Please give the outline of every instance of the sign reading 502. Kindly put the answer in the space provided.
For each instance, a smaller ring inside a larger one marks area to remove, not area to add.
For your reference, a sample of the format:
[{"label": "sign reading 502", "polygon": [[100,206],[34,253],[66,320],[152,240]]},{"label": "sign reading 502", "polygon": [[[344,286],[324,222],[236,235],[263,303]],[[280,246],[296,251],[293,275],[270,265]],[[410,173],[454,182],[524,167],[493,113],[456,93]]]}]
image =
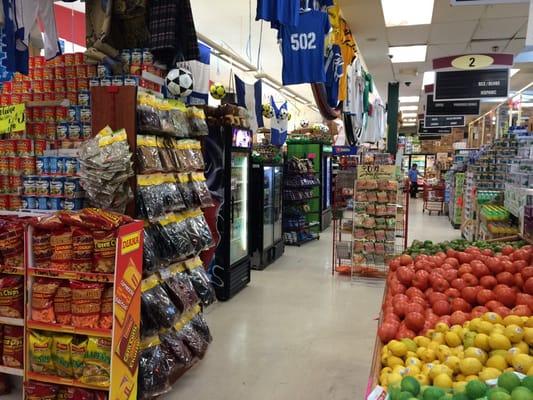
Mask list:
[{"label": "sign reading 502", "polygon": [[290,36],[291,46],[292,51],[308,50],[313,50],[317,48],[316,43],[316,32],[309,32],[307,33],[295,33]]}]

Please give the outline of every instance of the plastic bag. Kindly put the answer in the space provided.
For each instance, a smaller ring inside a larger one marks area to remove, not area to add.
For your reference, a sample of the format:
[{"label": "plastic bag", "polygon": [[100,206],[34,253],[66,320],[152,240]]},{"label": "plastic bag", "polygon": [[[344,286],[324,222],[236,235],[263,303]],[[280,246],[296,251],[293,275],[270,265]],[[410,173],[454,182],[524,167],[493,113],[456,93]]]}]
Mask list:
[{"label": "plastic bag", "polygon": [[161,161],[156,136],[146,135],[137,135],[137,148],[136,152],[137,158],[137,165],[141,174],[146,174],[163,171],[163,167]]},{"label": "plastic bag", "polygon": [[52,338],[53,337],[33,331],[29,335],[29,358],[31,371],[46,374],[55,374],[55,367],[52,358]]},{"label": "plastic bag", "polygon": [[73,374],[75,378],[79,379],[83,374],[85,366],[85,355],[87,351],[88,341],[88,337],[75,336],[71,344],[71,361],[73,370]]},{"label": "plastic bag", "polygon": [[24,355],[24,348],[23,344],[24,332],[24,327],[5,325],[3,328],[3,353],[2,355],[3,365],[15,368],[22,368]]},{"label": "plastic bag", "polygon": [[144,310],[144,315],[150,319],[147,322],[152,326],[156,326],[160,328],[170,328],[175,322],[178,317],[179,319],[180,312],[171,300],[168,294],[159,280],[154,274],[148,278],[142,281],[141,300]]},{"label": "plastic bag", "polygon": [[103,292],[102,299],[102,303],[100,316],[99,323],[99,327],[103,329],[111,329],[113,322],[113,316],[114,294],[114,290],[113,286],[107,286]]},{"label": "plastic bag", "polygon": [[203,109],[198,108],[193,106],[194,107],[189,107],[187,111],[189,119],[190,129],[191,127],[191,136],[203,136],[208,135],[208,127]]},{"label": "plastic bag", "polygon": [[194,253],[197,254],[206,249],[212,246],[213,242],[213,238],[209,227],[203,213],[200,209],[194,209],[196,210],[191,210],[185,213],[187,217],[188,231],[189,237],[190,237],[194,247]]},{"label": "plastic bag", "polygon": [[102,387],[108,387],[110,383],[110,373],[111,351],[111,347],[112,343],[110,338],[92,337],[88,337],[87,350],[85,354],[83,372],[80,381],[87,384]]},{"label": "plastic bag", "polygon": [[170,329],[159,333],[160,340],[169,351],[174,357],[176,361],[177,365],[181,365],[183,368],[187,368],[191,366],[193,361],[193,356],[191,352],[184,342],[175,329]]},{"label": "plastic bag", "polygon": [[157,139],[157,146],[162,166],[164,172],[170,172],[177,171],[178,168],[175,162],[173,152],[175,150],[171,149],[169,141],[163,138],[159,137]]},{"label": "plastic bag", "polygon": [[176,178],[171,174],[158,174],[154,175],[137,175],[138,191],[142,201],[143,206],[142,210],[147,218],[152,222],[166,213],[174,211],[178,211],[185,208],[185,204],[181,195],[177,188]]},{"label": "plastic bag", "polygon": [[211,343],[213,339],[208,325],[202,313],[198,313],[192,318],[191,323],[194,328],[202,337],[207,343]]},{"label": "plastic bag", "polygon": [[74,227],[72,230],[72,259],[71,266],[74,271],[91,272],[93,265],[93,258],[94,246],[93,237],[90,231],[82,228]]},{"label": "plastic bag", "polygon": [[177,179],[179,183],[178,188],[180,192],[184,202],[186,208],[192,208],[200,206],[200,202],[194,191],[194,186],[190,182],[190,177],[188,173],[181,173],[177,175]]},{"label": "plastic bag", "polygon": [[197,257],[193,258],[195,259],[187,260],[185,264],[189,272],[190,279],[193,286],[203,306],[206,307],[210,305],[216,301],[216,297],[215,292],[210,282],[206,272],[203,267],[202,261]]},{"label": "plastic bag", "polygon": [[139,399],[149,399],[165,393],[170,390],[169,377],[173,367],[171,359],[164,349],[158,336],[154,336],[143,340],[141,346],[141,350],[139,360]]},{"label": "plastic bag", "polygon": [[157,227],[154,225],[149,225],[144,227],[143,233],[144,237],[143,254],[143,274],[147,276],[152,274],[158,270],[160,266],[158,248],[160,244],[158,244],[158,236]]},{"label": "plastic bag", "polygon": [[185,313],[191,310],[199,303],[199,299],[196,293],[189,277],[186,273],[185,265],[181,264],[176,264],[160,272],[161,276],[164,281],[165,288],[174,304],[176,304],[182,313]]},{"label": "plastic bag", "polygon": [[165,240],[172,246],[173,252],[169,261],[184,259],[194,252],[194,246],[188,231],[190,230],[187,221],[187,217],[182,212],[177,214],[170,214],[158,222],[162,228],[162,233]]},{"label": "plastic bag", "polygon": [[205,177],[203,173],[198,172],[191,174],[191,181],[195,196],[198,200],[199,205],[201,208],[205,208],[213,206],[213,200],[210,192],[207,185]]},{"label": "plastic bag", "polygon": [[191,350],[192,354],[201,359],[203,358],[206,352],[208,347],[208,343],[196,330],[190,321],[184,325],[182,329],[178,331],[178,335],[189,348]]}]

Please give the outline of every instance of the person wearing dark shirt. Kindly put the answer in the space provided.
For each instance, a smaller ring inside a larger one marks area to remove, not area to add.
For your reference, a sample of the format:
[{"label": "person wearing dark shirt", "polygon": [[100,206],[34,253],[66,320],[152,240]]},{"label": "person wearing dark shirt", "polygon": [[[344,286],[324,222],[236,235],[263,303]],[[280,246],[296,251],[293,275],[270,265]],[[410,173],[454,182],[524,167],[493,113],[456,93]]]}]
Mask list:
[{"label": "person wearing dark shirt", "polygon": [[416,197],[418,190],[418,176],[422,176],[418,170],[417,168],[417,164],[413,164],[411,168],[408,172],[408,176],[410,184],[410,194],[411,198],[416,198]]}]

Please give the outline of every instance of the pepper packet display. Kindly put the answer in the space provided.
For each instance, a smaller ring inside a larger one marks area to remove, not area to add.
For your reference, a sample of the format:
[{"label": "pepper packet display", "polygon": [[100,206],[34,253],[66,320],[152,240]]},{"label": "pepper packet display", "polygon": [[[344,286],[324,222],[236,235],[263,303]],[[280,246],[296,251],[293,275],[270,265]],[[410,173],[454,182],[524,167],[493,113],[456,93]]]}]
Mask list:
[{"label": "pepper packet display", "polygon": [[214,205],[212,197],[207,185],[206,179],[204,173],[200,172],[191,173],[191,184],[194,190],[194,192],[198,200],[199,206],[202,208],[212,207]]},{"label": "pepper packet display", "polygon": [[170,256],[166,261],[170,262],[185,259],[194,253],[195,246],[191,238],[190,229],[187,222],[187,216],[182,213],[172,213],[174,214],[169,214],[163,219],[158,222],[162,228],[161,232],[163,238],[172,249]]},{"label": "pepper packet display", "polygon": [[142,204],[140,212],[152,222],[156,219],[169,212],[182,210],[186,207],[181,194],[177,189],[177,184],[175,176],[171,174],[155,174],[153,175],[138,175],[137,180],[138,190]]},{"label": "pepper packet display", "polygon": [[199,304],[199,299],[189,276],[186,272],[186,267],[182,264],[175,264],[164,270],[160,270],[161,279],[163,280],[165,289],[173,303],[180,309],[181,313],[186,313],[193,309],[195,306]]},{"label": "pepper packet display", "polygon": [[208,127],[205,114],[203,109],[194,106],[187,108],[187,113],[189,120],[190,130],[191,136],[204,136],[208,135]]},{"label": "pepper packet display", "polygon": [[141,344],[141,348],[139,360],[139,399],[150,399],[162,395],[170,390],[170,377],[176,364],[173,358],[162,344],[158,336],[155,335],[143,340]]},{"label": "pepper packet display", "polygon": [[157,333],[160,329],[171,328],[181,314],[179,310],[172,301],[168,293],[165,289],[162,283],[156,275],[152,275],[142,281],[141,288],[141,303],[143,314],[143,332],[147,337]]},{"label": "pepper packet display", "polygon": [[209,344],[200,333],[196,330],[191,321],[194,315],[191,315],[186,318],[182,318],[173,328],[178,332],[178,337],[181,338],[191,351],[192,354],[200,359],[204,357],[207,350]]},{"label": "pepper packet display", "polygon": [[137,145],[136,156],[139,173],[146,174],[164,171],[159,153],[158,145],[156,136],[148,135],[137,135]]},{"label": "pepper packet display", "polygon": [[206,307],[212,304],[216,301],[216,297],[214,289],[210,282],[207,272],[203,269],[203,264],[199,257],[194,258],[186,261],[185,264],[189,274],[191,282],[203,306]]},{"label": "pepper packet display", "polygon": [[201,143],[196,140],[184,139],[186,140],[179,140],[177,143],[177,152],[182,172],[183,171],[193,172],[192,171],[204,170],[205,164],[201,149]]},{"label": "pepper packet display", "polygon": [[213,238],[211,232],[204,215],[200,208],[189,210],[183,213],[187,218],[186,223],[187,221],[188,233],[194,248],[194,254],[197,254],[211,247],[213,243]]}]

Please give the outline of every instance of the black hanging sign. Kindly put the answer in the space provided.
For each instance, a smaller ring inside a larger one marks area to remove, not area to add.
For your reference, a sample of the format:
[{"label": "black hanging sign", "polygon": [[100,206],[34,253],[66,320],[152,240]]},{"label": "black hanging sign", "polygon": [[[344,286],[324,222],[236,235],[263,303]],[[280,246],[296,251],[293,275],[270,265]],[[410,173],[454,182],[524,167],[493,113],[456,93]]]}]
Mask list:
[{"label": "black hanging sign", "polygon": [[424,125],[424,120],[419,120],[418,123],[418,134],[423,135],[431,135],[450,134],[451,132],[451,127],[443,128],[426,128]]},{"label": "black hanging sign", "polygon": [[507,97],[509,88],[509,69],[494,69],[459,71],[438,71],[436,72],[434,97],[435,101],[467,100],[471,100],[487,98],[494,98]]},{"label": "black hanging sign", "polygon": [[480,115],[480,100],[447,101],[433,101],[433,94],[427,95],[426,112],[427,115],[435,116],[440,115]]},{"label": "black hanging sign", "polygon": [[457,127],[461,127],[465,126],[465,116],[430,116],[426,115],[424,121],[424,126],[428,128],[436,128]]}]

